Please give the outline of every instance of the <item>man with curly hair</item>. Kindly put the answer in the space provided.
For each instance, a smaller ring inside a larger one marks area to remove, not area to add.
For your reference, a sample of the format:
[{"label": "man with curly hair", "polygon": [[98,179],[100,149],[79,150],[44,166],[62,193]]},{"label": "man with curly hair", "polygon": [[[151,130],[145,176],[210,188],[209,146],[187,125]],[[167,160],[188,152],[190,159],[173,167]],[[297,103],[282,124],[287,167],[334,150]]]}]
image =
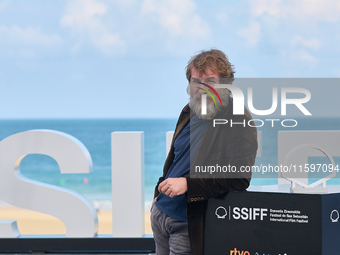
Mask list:
[{"label": "man with curly hair", "polygon": [[[234,70],[226,55],[222,51],[215,49],[207,51],[202,51],[190,59],[186,68],[186,76],[189,83],[187,89],[190,99],[189,103],[184,107],[178,120],[171,146],[164,165],[163,174],[156,185],[153,205],[151,209],[151,221],[156,247],[156,254],[160,255],[167,254],[194,254],[200,255],[204,253],[204,216],[208,199],[222,195],[232,190],[245,190],[249,185],[251,173],[237,173],[215,177],[195,173],[195,166],[209,166],[218,164],[222,166],[232,165],[238,170],[242,166],[250,166],[254,165],[257,148],[257,132],[255,127],[238,125],[232,127],[222,125],[214,126],[212,119],[232,119],[236,122],[252,120],[250,113],[245,109],[245,115],[233,115],[233,100],[230,96],[230,90],[223,88],[214,88],[215,84],[231,84],[234,79]],[[205,94],[205,106],[202,103],[202,99]]]}]

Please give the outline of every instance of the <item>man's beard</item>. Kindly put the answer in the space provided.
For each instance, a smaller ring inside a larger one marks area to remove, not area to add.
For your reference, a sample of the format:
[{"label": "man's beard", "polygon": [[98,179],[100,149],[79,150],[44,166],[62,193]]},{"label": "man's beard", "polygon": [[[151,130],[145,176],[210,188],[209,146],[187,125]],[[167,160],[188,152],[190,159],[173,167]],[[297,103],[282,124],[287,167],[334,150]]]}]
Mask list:
[{"label": "man's beard", "polygon": [[220,94],[220,97],[222,102],[222,106],[216,97],[217,106],[216,104],[216,107],[213,101],[209,95],[207,95],[207,105],[206,114],[202,116],[201,107],[201,94],[197,93],[193,96],[191,92],[190,87],[188,89],[190,93],[190,97],[189,106],[192,112],[194,112],[199,118],[208,120],[212,119],[225,107],[229,104],[229,90],[225,89],[224,88]]}]

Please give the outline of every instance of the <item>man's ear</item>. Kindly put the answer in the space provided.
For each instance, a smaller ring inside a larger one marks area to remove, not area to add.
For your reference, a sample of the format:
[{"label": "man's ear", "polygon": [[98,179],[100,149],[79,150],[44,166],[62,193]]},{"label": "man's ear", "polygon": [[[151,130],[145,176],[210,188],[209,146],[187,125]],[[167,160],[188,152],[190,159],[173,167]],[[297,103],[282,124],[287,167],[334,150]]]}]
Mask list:
[{"label": "man's ear", "polygon": [[189,83],[186,89],[187,94],[190,95],[190,89],[191,91],[190,83]]}]

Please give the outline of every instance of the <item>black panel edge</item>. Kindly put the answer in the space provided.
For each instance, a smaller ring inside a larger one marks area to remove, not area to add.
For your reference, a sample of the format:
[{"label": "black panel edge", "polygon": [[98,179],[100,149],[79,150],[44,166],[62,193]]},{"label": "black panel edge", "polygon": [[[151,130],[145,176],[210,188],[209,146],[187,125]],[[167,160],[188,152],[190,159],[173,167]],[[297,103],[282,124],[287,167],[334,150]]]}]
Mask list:
[{"label": "black panel edge", "polygon": [[0,238],[0,253],[150,253],[155,251],[155,246],[154,239],[145,237],[141,238]]}]

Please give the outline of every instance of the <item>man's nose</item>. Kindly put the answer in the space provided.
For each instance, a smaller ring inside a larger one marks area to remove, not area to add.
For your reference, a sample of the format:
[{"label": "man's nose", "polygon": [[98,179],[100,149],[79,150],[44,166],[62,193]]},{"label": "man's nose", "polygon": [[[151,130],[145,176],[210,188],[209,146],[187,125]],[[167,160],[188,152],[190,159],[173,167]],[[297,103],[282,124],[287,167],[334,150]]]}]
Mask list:
[{"label": "man's nose", "polygon": [[206,94],[206,92],[202,89],[198,89],[198,93],[201,94]]}]

